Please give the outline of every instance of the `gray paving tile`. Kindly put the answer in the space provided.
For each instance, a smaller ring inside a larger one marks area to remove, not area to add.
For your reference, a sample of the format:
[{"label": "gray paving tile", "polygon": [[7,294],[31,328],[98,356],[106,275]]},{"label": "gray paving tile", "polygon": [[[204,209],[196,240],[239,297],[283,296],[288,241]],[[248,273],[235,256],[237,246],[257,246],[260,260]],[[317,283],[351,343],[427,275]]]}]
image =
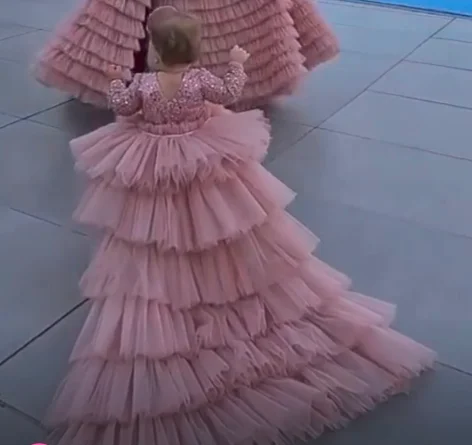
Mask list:
[{"label": "gray paving tile", "polygon": [[106,110],[96,109],[98,108],[73,100],[70,101],[32,117],[31,120],[45,124],[62,130],[66,132],[72,137],[77,137],[94,130],[113,121],[114,118],[112,113]]},{"label": "gray paving tile", "polygon": [[468,19],[455,19],[437,34],[436,37],[445,39],[449,39],[467,42],[472,42],[472,20]]},{"label": "gray paving tile", "polygon": [[20,121],[0,130],[0,200],[14,208],[56,223],[71,225],[71,216],[78,200],[79,182],[73,169],[73,162],[68,145],[69,135],[54,128],[27,121]]},{"label": "gray paving tile", "polygon": [[33,61],[35,56],[41,49],[50,36],[50,32],[40,31],[36,31],[25,34],[4,40],[0,40],[0,59],[9,60],[22,64],[25,68],[29,68]]},{"label": "gray paving tile", "polygon": [[407,31],[422,32],[426,36],[431,35],[446,25],[451,22],[451,18],[412,12],[393,8],[377,7],[370,5],[363,5],[346,2],[340,2],[336,3],[326,3],[320,4],[320,8],[326,18],[329,22],[341,24],[375,29],[386,30]]},{"label": "gray paving tile", "polygon": [[302,138],[314,128],[309,126],[288,121],[271,119],[271,133],[272,139],[268,154],[265,160],[266,163],[270,162]]},{"label": "gray paving tile", "polygon": [[17,36],[33,31],[34,29],[22,26],[17,24],[6,22],[2,19],[0,22],[0,41],[12,37]]},{"label": "gray paving tile", "polygon": [[77,7],[77,2],[68,0],[63,2],[53,1],[15,0],[13,1],[4,1],[0,2],[0,16],[3,21],[9,22],[28,27],[39,29],[51,30],[55,28],[57,24],[68,12]]},{"label": "gray paving tile", "polygon": [[80,302],[77,284],[88,260],[89,254],[88,238],[0,206],[0,251],[2,267],[0,271],[0,293],[2,300],[0,331],[0,362]]},{"label": "gray paving tile", "polygon": [[372,55],[397,57],[399,60],[409,54],[429,37],[429,33],[410,31],[403,31],[384,29],[376,29],[354,26],[338,24],[334,27],[340,41],[342,51],[355,51]]},{"label": "gray paving tile", "polygon": [[472,153],[470,149],[470,124],[472,120],[472,110],[457,108],[446,105],[432,103],[369,91],[364,93],[322,125],[324,128],[398,144],[416,147],[426,150],[472,160]]},{"label": "gray paving tile", "polygon": [[[60,380],[64,377],[67,370],[69,356],[86,316],[86,306],[82,306],[69,315],[55,326],[10,360],[0,367],[0,392],[4,400],[30,416],[40,421],[44,420],[46,412],[51,402]],[[33,368],[35,377],[31,378]]]},{"label": "gray paving tile", "polygon": [[0,442],[3,445],[29,445],[44,441],[46,434],[44,430],[34,423],[20,414],[9,408],[0,406]]},{"label": "gray paving tile", "polygon": [[335,433],[329,434],[317,441],[311,442],[310,445],[362,445],[371,444],[394,445],[404,444],[427,445],[443,445],[451,442],[451,437],[457,444],[466,444],[472,430],[469,413],[472,408],[472,377],[440,366],[435,372],[426,375],[420,379],[409,396],[398,396],[371,413],[358,419],[345,429]]},{"label": "gray paving tile", "polygon": [[416,222],[453,233],[472,236],[472,163],[372,140],[320,130],[316,130],[304,138],[289,151],[269,165],[279,177],[286,179],[291,187],[316,198],[339,202],[372,211]]},{"label": "gray paving tile", "polygon": [[52,107],[64,101],[68,100],[68,96],[55,90],[44,87],[37,82],[28,71],[22,66],[10,61],[0,60],[0,97],[2,98],[0,102],[0,112],[20,117],[25,117]]},{"label": "gray paving tile", "polygon": [[472,70],[472,42],[462,42],[450,40],[438,39],[430,39],[408,57],[409,60],[425,63],[469,70]]},{"label": "gray paving tile", "polygon": [[386,74],[369,89],[373,91],[383,92],[451,105],[472,108],[472,89],[469,87],[472,83],[472,71],[469,71],[446,67],[412,62],[402,62]]},{"label": "gray paving tile", "polygon": [[356,53],[342,53],[336,60],[320,67],[309,75],[300,88],[300,92],[289,98],[283,100],[271,110],[271,116],[277,119],[295,122],[313,126],[317,126],[330,116],[334,114],[358,95],[393,66],[397,62],[396,58],[388,57],[373,57],[368,55]]},{"label": "gray paving tile", "polygon": [[470,353],[470,338],[472,331],[470,320],[472,284],[470,278],[470,261],[472,249],[472,240],[387,216],[377,214],[338,203],[318,200],[305,189],[291,207],[292,213],[317,234],[321,240],[317,254],[329,264],[344,272],[353,279],[353,286],[356,291],[398,304],[398,313],[394,326],[400,331],[437,350],[441,361],[467,371],[472,372],[472,357]]}]

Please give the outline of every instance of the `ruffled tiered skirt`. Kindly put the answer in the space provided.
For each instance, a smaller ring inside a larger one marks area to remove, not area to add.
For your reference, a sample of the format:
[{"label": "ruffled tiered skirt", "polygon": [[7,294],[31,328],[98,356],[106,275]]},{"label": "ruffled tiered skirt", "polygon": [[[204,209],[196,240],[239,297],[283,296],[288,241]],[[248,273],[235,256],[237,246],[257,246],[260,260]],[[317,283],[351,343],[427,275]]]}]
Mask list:
[{"label": "ruffled tiered skirt", "polygon": [[[194,14],[201,18],[203,24],[202,65],[221,76],[227,68],[229,50],[237,43],[252,53],[246,67],[249,78],[238,108],[248,108],[264,105],[274,96],[291,94],[306,70],[334,57],[338,51],[338,45],[335,37],[324,21],[311,0],[254,0],[248,1],[230,0],[156,0],[157,5],[171,5]],[[135,67],[135,55],[141,50],[145,33],[144,24],[151,5],[151,0],[87,0],[84,6],[59,29],[38,58],[35,68],[36,78],[44,84],[67,92],[83,101],[105,107],[108,81],[105,74],[111,63],[120,66],[128,78]]]},{"label": "ruffled tiered skirt", "polygon": [[315,236],[283,210],[295,195],[259,164],[269,144],[269,129],[259,110],[210,118],[202,128],[190,134],[163,136],[141,132],[134,121],[115,122],[71,142],[77,168],[91,180],[77,213],[78,220],[104,229],[106,234],[82,280],[83,293],[93,304],[71,356],[70,370],[59,389],[49,418],[54,426],[51,443],[67,445],[283,445],[297,438],[316,437],[327,428],[337,428],[394,394],[406,389],[411,379],[433,364],[435,353],[389,328],[395,312],[390,304],[347,291],[350,280],[311,255],[318,241]]}]

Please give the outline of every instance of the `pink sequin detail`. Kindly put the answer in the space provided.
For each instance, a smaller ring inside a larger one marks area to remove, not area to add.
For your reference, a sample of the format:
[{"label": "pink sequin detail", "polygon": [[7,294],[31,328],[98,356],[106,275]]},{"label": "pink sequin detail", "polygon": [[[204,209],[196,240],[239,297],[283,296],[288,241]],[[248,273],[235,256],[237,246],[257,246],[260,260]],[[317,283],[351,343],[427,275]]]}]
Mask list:
[{"label": "pink sequin detail", "polygon": [[242,93],[247,77],[241,65],[236,63],[230,63],[228,71],[223,78],[218,78],[205,69],[192,69],[184,74],[180,87],[172,99],[167,98],[162,93],[155,73],[137,74],[128,88],[122,80],[115,80],[111,82],[109,92],[109,106],[117,115],[126,116],[132,116],[139,112],[135,123],[145,131],[158,134],[178,134],[192,131],[200,127],[209,117],[205,102],[209,101],[217,104],[228,105],[236,101]]}]

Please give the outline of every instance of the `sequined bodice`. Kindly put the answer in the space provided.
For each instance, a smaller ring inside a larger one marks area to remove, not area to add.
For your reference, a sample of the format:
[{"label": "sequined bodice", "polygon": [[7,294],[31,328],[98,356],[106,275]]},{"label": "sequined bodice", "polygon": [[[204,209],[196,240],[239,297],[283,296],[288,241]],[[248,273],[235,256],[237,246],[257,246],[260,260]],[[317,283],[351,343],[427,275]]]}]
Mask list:
[{"label": "sequined bodice", "polygon": [[109,99],[110,107],[119,115],[130,116],[139,112],[137,121],[143,130],[160,134],[176,134],[191,131],[201,126],[209,117],[206,105],[206,101],[227,105],[237,100],[242,91],[246,80],[246,76],[241,65],[232,63],[229,67],[227,74],[221,79],[213,75],[205,69],[191,69],[184,74],[179,88],[172,98],[168,98],[163,93],[157,77],[155,73],[137,74],[128,88],[121,80],[114,80],[110,85]]},{"label": "sequined bodice", "polygon": [[144,119],[149,122],[156,124],[161,123],[180,123],[186,121],[193,121],[198,120],[201,115],[205,113],[205,100],[202,94],[197,70],[192,70],[184,74],[179,88],[172,98],[166,98],[160,88],[159,82],[155,73],[144,74],[142,78],[139,90],[142,97],[142,110]]}]

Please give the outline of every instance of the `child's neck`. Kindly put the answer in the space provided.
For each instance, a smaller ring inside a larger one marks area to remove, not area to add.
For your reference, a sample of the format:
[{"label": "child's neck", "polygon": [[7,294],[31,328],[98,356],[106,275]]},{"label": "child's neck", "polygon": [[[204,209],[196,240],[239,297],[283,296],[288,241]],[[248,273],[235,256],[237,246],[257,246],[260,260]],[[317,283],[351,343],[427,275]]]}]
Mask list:
[{"label": "child's neck", "polygon": [[161,72],[169,74],[181,74],[189,69],[190,65],[183,65],[167,66],[163,65],[159,68],[159,72]]},{"label": "child's neck", "polygon": [[158,82],[160,86],[161,92],[166,99],[170,100],[175,97],[175,96],[180,89],[183,78],[188,67],[186,69],[160,70],[156,72],[156,77]]}]

